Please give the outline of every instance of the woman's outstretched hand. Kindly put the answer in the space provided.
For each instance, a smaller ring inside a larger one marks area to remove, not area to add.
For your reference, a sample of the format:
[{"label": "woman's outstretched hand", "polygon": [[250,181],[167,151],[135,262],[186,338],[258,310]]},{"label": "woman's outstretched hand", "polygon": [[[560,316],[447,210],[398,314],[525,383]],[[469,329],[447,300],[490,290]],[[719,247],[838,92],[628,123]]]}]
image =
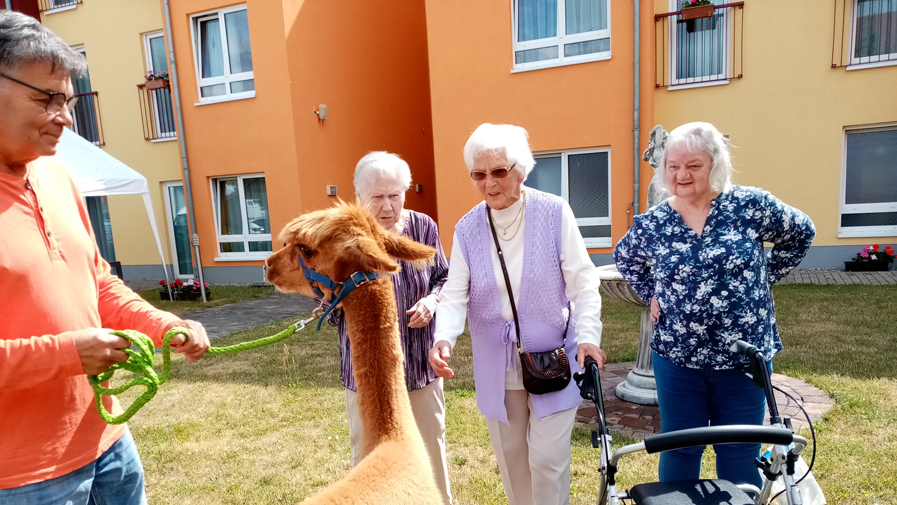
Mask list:
[{"label": "woman's outstretched hand", "polygon": [[451,356],[451,346],[449,342],[444,340],[437,341],[428,353],[428,360],[430,365],[438,377],[449,378],[453,377],[454,373],[448,365],[448,362]]}]

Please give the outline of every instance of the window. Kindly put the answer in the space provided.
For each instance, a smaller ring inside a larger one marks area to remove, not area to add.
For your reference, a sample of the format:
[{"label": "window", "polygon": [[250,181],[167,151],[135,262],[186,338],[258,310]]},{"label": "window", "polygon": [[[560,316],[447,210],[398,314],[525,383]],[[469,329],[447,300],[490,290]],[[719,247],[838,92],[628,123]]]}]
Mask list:
[{"label": "window", "polygon": [[882,128],[849,129],[845,133],[841,191],[839,237],[897,236],[897,160],[897,124]]},{"label": "window", "polygon": [[272,251],[272,246],[265,178],[262,174],[212,179],[212,192],[215,209],[216,227],[220,258],[228,258],[252,260],[267,258]]},{"label": "window", "polygon": [[854,0],[851,38],[852,44],[850,65],[874,63],[893,59],[897,61],[897,0]]},{"label": "window", "polygon": [[106,196],[101,196],[97,197],[85,197],[86,206],[99,250],[101,255],[107,262],[112,263],[116,261],[114,243],[113,239],[110,215]]},{"label": "window", "polygon": [[568,202],[572,209],[581,233],[587,247],[611,247],[610,182],[610,149],[590,149],[552,153],[536,154],[536,165],[526,181],[527,186],[560,196]]},{"label": "window", "polygon": [[513,24],[514,34],[514,70],[528,70],[553,66],[606,59],[611,58],[610,23],[610,0],[514,0]]},{"label": "window", "polygon": [[[155,140],[175,140],[177,136],[171,97],[171,92],[169,88],[160,88],[147,91],[153,117],[152,126]],[[168,73],[167,58],[167,49],[163,31],[148,34],[144,35],[144,43],[147,68],[148,72],[159,72]]]},{"label": "window", "polygon": [[[671,81],[672,86],[724,80],[728,79],[730,43],[729,16],[731,9],[725,8],[716,8],[711,17],[691,20],[684,20],[679,16],[670,17],[671,45],[670,43]],[[671,0],[671,9],[675,11],[680,9],[678,0]],[[727,0],[712,0],[715,5],[727,4]]]},{"label": "window", "polygon": [[174,273],[178,278],[192,278],[194,272],[192,262],[191,243],[183,182],[167,182],[162,185],[166,198],[166,211],[168,218],[168,227]]},{"label": "window", "polygon": [[194,46],[194,55],[199,89],[200,103],[204,103],[241,98],[255,97],[255,90],[247,12],[247,6],[244,5],[191,17]]},{"label": "window", "polygon": [[[71,76],[74,94],[79,96],[79,100],[70,112],[73,119],[72,130],[95,145],[105,145],[98,110],[98,92],[92,90],[90,78],[89,69],[80,77]],[[86,49],[82,46],[71,48],[87,59]]]}]

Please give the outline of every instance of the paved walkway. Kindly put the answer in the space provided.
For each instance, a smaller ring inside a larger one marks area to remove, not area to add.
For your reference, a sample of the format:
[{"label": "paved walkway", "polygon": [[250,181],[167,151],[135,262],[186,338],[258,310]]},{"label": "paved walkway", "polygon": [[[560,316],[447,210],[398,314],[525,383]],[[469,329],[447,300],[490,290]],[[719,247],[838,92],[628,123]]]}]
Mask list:
[{"label": "paved walkway", "polygon": [[846,272],[842,270],[794,270],[784,279],[778,283],[779,285],[786,284],[837,284],[841,285],[852,284],[877,285],[892,285],[897,284],[897,270],[891,270],[883,272]]},{"label": "paved walkway", "polygon": [[296,294],[289,294],[277,293],[273,295],[210,308],[183,314],[179,317],[198,321],[203,324],[210,338],[214,338],[287,318],[294,318],[298,319],[300,315],[309,314],[317,305],[315,301],[308,297]]},{"label": "paved walkway", "polygon": [[[644,406],[618,399],[614,392],[617,385],[626,380],[626,376],[633,367],[634,362],[607,364],[600,374],[603,393],[606,419],[610,430],[632,437],[640,438],[660,432],[660,423],[658,406]],[[833,407],[833,400],[821,390],[802,381],[773,372],[771,383],[801,402],[813,421],[818,421],[824,413]],[[780,392],[776,391],[776,402],[781,416],[791,418],[794,429],[798,430],[807,426],[806,419],[797,405]],[[590,425],[597,425],[597,416],[596,409],[591,401],[584,401],[577,413],[577,422]]]}]

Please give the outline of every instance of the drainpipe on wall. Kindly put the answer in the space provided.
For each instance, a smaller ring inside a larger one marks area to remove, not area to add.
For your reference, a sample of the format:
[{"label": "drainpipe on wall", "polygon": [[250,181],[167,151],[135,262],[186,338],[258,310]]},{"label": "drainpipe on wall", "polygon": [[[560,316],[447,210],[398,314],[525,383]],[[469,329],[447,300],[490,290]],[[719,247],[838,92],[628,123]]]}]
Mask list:
[{"label": "drainpipe on wall", "polygon": [[5,2],[6,6],[6,10],[11,11],[12,11],[12,0],[6,0]]},{"label": "drainpipe on wall", "polygon": [[194,209],[193,195],[185,139],[185,135],[177,74],[170,15],[169,0],[163,0],[163,11],[169,57],[169,75],[174,106],[176,113],[176,124],[181,153],[184,185],[189,223],[192,234],[192,246],[201,289],[202,302],[207,302],[204,284],[203,268],[201,262],[199,243],[199,237],[197,230]]},{"label": "drainpipe on wall", "polygon": [[640,102],[640,5],[640,0],[633,0],[634,12],[634,101],[633,112],[634,114],[633,133],[633,217],[639,214],[640,186]]}]

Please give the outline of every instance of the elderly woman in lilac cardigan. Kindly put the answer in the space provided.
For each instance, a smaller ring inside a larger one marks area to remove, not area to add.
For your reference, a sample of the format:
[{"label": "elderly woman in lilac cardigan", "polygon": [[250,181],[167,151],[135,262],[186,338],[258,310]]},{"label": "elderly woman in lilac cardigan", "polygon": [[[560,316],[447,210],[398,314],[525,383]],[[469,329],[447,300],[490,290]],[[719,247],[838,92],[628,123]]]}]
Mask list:
[{"label": "elderly woman in lilac cardigan", "polygon": [[566,354],[577,358],[571,361],[572,373],[579,371],[586,356],[593,356],[601,366],[607,359],[599,347],[601,335],[599,281],[570,207],[562,198],[522,186],[535,164],[525,129],[516,126],[483,124],[473,132],[464,149],[465,164],[484,200],[456,224],[447,283],[442,290],[434,338],[436,342],[428,355],[431,366],[439,376],[447,378],[454,376],[449,364],[451,350],[468,320],[472,339],[477,404],[486,420],[508,501],[512,505],[568,505],[570,484],[571,437],[576,411],[582,399],[573,380],[562,391],[532,396],[523,388],[513,313],[504,276],[485,210],[488,204],[505,261],[520,324],[520,348],[526,352],[550,351],[563,345],[566,332]]}]

